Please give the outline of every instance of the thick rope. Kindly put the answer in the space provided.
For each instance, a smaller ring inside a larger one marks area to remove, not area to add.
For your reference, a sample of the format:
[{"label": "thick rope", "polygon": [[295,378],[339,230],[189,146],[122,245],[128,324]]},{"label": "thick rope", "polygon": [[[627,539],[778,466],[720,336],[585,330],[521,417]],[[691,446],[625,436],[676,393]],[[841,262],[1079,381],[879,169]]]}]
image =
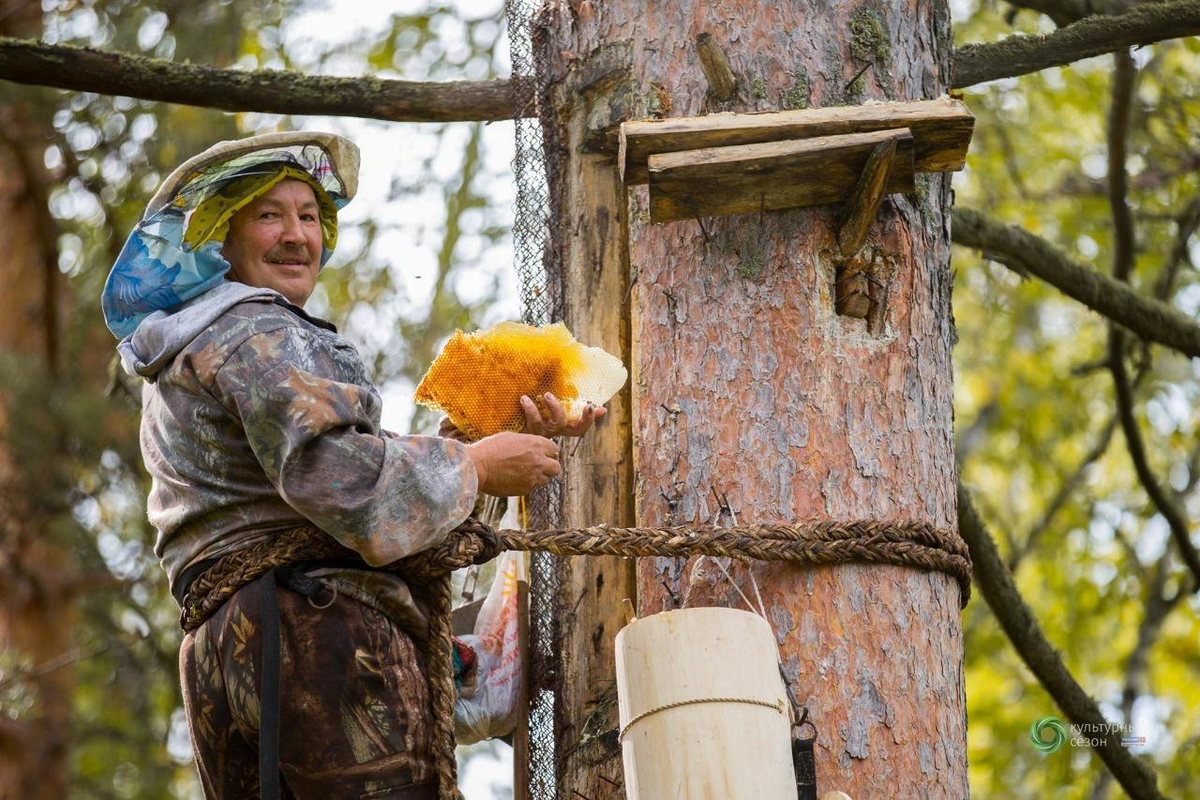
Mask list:
[{"label": "thick rope", "polygon": [[[731,527],[622,528],[602,526],[588,528],[530,532],[510,530],[497,531],[470,518],[435,547],[381,568],[428,587],[431,595],[430,635],[424,651],[434,716],[433,752],[438,776],[440,800],[462,800],[457,787],[453,725],[454,687],[452,669],[450,614],[452,602],[450,574],[453,570],[493,559],[503,550],[545,551],[560,555],[661,556],[685,557],[699,555],[809,564],[883,563],[949,574],[959,582],[961,603],[964,607],[970,595],[971,566],[967,547],[958,536],[922,522],[893,523],[872,521],[740,525]],[[183,602],[181,625],[186,631],[199,627],[231,594],[275,567],[309,561],[358,558],[356,554],[316,528],[300,527],[223,557],[192,584]]]},{"label": "thick rope", "polygon": [[424,652],[433,715],[432,750],[438,781],[439,800],[464,800],[457,786],[454,723],[454,706],[456,695],[453,672],[451,636],[452,586],[451,572],[445,572],[433,580],[430,586],[430,636]]}]

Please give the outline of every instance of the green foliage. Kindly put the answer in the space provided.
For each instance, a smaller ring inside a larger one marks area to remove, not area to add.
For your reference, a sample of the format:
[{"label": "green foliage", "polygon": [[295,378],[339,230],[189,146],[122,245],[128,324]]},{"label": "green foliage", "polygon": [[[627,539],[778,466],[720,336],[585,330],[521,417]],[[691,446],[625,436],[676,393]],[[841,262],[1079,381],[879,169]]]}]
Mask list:
[{"label": "green foliage", "polygon": [[[142,505],[146,488],[136,442],[135,384],[116,379],[105,394],[108,337],[95,306],[108,267],[157,183],[180,160],[219,139],[281,127],[319,127],[363,138],[386,136],[402,154],[390,192],[373,206],[351,205],[344,214],[342,247],[325,271],[312,309],[332,317],[359,346],[380,384],[409,392],[450,330],[490,322],[504,269],[511,179],[488,150],[510,135],[507,127],[462,124],[421,126],[239,115],[118,98],[16,87],[0,104],[20,105],[44,136],[61,265],[72,296],[60,374],[0,359],[0,383],[11,396],[11,446],[49,522],[45,533],[97,587],[80,597],[72,749],[74,796],[161,798],[196,794],[175,684],[176,613],[157,565]],[[1102,319],[1055,291],[964,249],[954,250],[958,443],[962,472],[1006,556],[1018,559],[1016,581],[1068,666],[1114,722],[1124,722],[1123,697],[1157,561],[1168,556],[1164,593],[1177,591],[1184,578],[1159,518],[1136,480],[1119,431],[1091,465],[1084,463],[1111,423],[1114,410]],[[72,1],[46,2],[44,38],[213,64],[296,68],[312,74],[369,74],[417,79],[485,79],[501,72],[499,7],[476,19],[439,4],[389,18],[380,30],[330,44],[292,35],[306,3]],[[1096,269],[1110,270],[1112,227],[1105,183],[1111,59],[1102,58],[969,90],[965,98],[978,119],[967,170],[954,178],[958,203],[1026,227]],[[1138,241],[1134,286],[1196,317],[1200,292],[1186,210],[1198,207],[1200,40],[1188,39],[1143,48],[1129,137],[1131,196]],[[1028,745],[1029,724],[1057,709],[1017,657],[981,599],[965,611],[971,790],[979,797],[1088,796],[1106,772],[1090,750],[1067,747],[1046,756]],[[1200,767],[1200,604],[1190,595],[1175,605],[1152,637],[1145,673],[1133,681],[1132,721],[1167,795],[1186,796]],[[1184,358],[1157,348],[1145,353],[1133,351],[1132,371],[1145,370],[1137,392],[1138,416],[1156,472],[1179,494],[1191,520],[1197,520],[1199,373]],[[985,4],[964,9],[955,29],[959,45],[1054,28],[1047,18]],[[35,666],[7,650],[0,654],[0,704],[9,716],[37,712],[22,675]],[[859,9],[850,21],[856,60],[886,69],[889,45],[875,10]],[[783,106],[808,105],[808,76],[800,73]],[[1082,479],[1050,517],[1051,502],[1083,466]],[[406,425],[427,430],[432,420],[417,414]]]},{"label": "green foliage", "polygon": [[[68,284],[58,373],[31,359],[4,354],[0,366],[10,420],[5,444],[19,464],[33,514],[42,522],[40,532],[81,588],[74,613],[73,650],[62,655],[73,676],[70,764],[72,797],[160,797],[194,794],[193,771],[183,729],[176,668],[179,637],[175,611],[153,551],[153,534],[144,521],[145,484],[137,442],[137,388],[109,378],[112,340],[99,317],[98,296],[107,271],[153,188],[178,159],[238,130],[226,114],[113,97],[18,87],[3,102],[16,107],[45,143],[44,160],[55,181],[47,193],[58,236],[57,262]],[[90,2],[47,4],[43,36],[51,41],[202,60],[208,47],[216,60],[231,61],[217,32],[241,28],[234,5],[214,4],[205,12],[190,5],[176,14],[193,32],[179,41],[165,27],[167,3]],[[5,704],[17,698],[25,716],[40,714],[39,699],[23,676],[45,667],[9,650]]]},{"label": "green foliage", "polygon": [[[103,326],[97,302],[107,271],[156,186],[181,160],[219,140],[275,129],[315,128],[342,132],[356,139],[386,136],[395,151],[407,153],[384,197],[360,199],[343,213],[342,246],[326,270],[310,309],[334,319],[373,366],[378,383],[408,392],[453,327],[471,328],[492,320],[500,284],[495,265],[508,267],[507,164],[488,151],[511,140],[511,127],[460,124],[425,126],[226,113],[122,98],[17,87],[0,104],[18,106],[45,134],[45,160],[55,182],[48,190],[58,237],[58,261],[70,291],[60,374],[6,356],[0,362],[0,380],[11,415],[9,441],[37,507],[48,509],[47,534],[90,589],[79,596],[70,665],[75,679],[70,756],[72,797],[155,798],[198,795],[177,684],[178,613],[152,549],[155,535],[145,522],[146,483],[137,446],[139,384],[119,373],[111,359],[113,340]],[[483,18],[466,18],[454,8],[438,5],[385,19],[386,28],[329,44],[291,33],[307,12],[322,13],[325,4],[310,2],[255,4],[240,0],[196,3],[89,0],[45,4],[43,38],[222,66],[293,68],[314,74],[372,74],[421,80],[494,77],[504,62],[496,47],[502,28],[498,5]],[[0,650],[0,703],[9,718],[38,714],[38,699],[28,677],[41,667],[12,649]],[[429,428],[430,419],[399,414],[399,425]],[[390,166],[364,162],[366,178]]]},{"label": "green foliage", "polygon": [[[1114,723],[1130,722],[1147,744],[1137,749],[1159,772],[1161,790],[1179,796],[1195,774],[1200,701],[1198,602],[1190,595],[1175,605],[1145,655],[1150,665],[1143,678],[1133,677],[1132,719],[1125,719],[1122,703],[1156,561],[1167,558],[1169,576],[1162,591],[1170,595],[1184,582],[1183,568],[1169,546],[1164,521],[1150,505],[1134,473],[1119,429],[1056,513],[1044,520],[1054,496],[1075,476],[1115,415],[1111,374],[1105,366],[1108,329],[1103,319],[1039,281],[1026,279],[970,250],[954,250],[954,305],[959,341],[955,351],[956,407],[961,470],[1006,557],[1029,546],[1015,570],[1018,585],[1068,667]],[[1080,261],[1109,273],[1113,243],[1106,175],[1112,58],[1104,57],[967,90],[964,98],[978,119],[966,171],[955,177],[956,203],[1030,229]],[[1128,138],[1130,195],[1138,246],[1133,286],[1146,295],[1158,292],[1194,319],[1200,298],[1193,261],[1198,241],[1189,231],[1181,244],[1185,213],[1200,191],[1194,160],[1200,64],[1196,39],[1166,42],[1138,51],[1139,74]],[[1028,745],[1028,727],[1040,716],[1060,713],[1016,655],[979,599],[965,612],[970,775],[973,792],[982,797],[1090,796],[1107,771],[1090,749],[1070,747],[1045,755]],[[1137,392],[1138,421],[1160,481],[1173,487],[1194,526],[1200,512],[1196,494],[1198,373],[1182,356],[1156,347],[1146,356],[1136,348],[1129,371],[1146,370]],[[1036,33],[1054,29],[1047,18],[1022,10],[1009,23],[994,6],[982,3],[956,24],[956,43],[993,41],[1013,31]]]},{"label": "green foliage", "polygon": [[[181,775],[184,762],[173,760],[167,748],[172,716],[180,706],[174,663],[179,637],[165,584],[152,552],[152,538],[145,525],[142,501],[145,489],[140,472],[134,407],[127,397],[106,395],[72,364],[60,375],[6,353],[0,359],[0,379],[10,416],[6,445],[31,491],[29,513],[41,521],[39,536],[63,556],[61,563],[88,590],[79,592],[79,624],[73,631],[73,652],[64,654],[75,681],[72,751],[73,790],[78,796],[165,797]],[[19,677],[0,696],[32,715],[38,712],[38,702],[19,675],[46,665],[27,663],[11,652],[5,672]]]}]

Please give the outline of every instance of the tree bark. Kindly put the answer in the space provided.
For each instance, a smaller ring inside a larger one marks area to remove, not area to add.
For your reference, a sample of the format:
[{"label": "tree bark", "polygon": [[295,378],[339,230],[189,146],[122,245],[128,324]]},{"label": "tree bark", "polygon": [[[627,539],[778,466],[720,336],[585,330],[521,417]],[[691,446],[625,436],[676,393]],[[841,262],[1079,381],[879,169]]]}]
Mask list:
[{"label": "tree bark", "polygon": [[[58,798],[67,796],[69,783],[69,746],[74,677],[69,663],[53,668],[71,648],[73,625],[73,572],[69,557],[52,540],[29,479],[9,441],[14,396],[7,386],[0,389],[0,651],[16,652],[31,665],[25,683],[32,701],[30,711],[17,719],[6,719],[0,733],[0,797]],[[0,122],[6,131],[0,140],[0,250],[4,255],[6,287],[0,294],[0,354],[52,371],[57,359],[62,284],[57,261],[57,234],[46,203],[46,188],[51,182],[41,163],[46,133],[19,102],[0,103]],[[18,20],[31,25],[41,17],[37,3],[14,7],[9,26]],[[0,20],[0,35],[7,27]]]},{"label": "tree bark", "polygon": [[[579,341],[604,348],[629,364],[630,338],[628,309],[629,283],[627,197],[616,166],[615,151],[606,149],[607,134],[626,114],[622,101],[631,87],[627,49],[603,49],[565,69],[562,61],[554,61],[549,98],[555,110],[548,152],[565,152],[564,161],[551,160],[550,181],[559,235],[553,260],[564,272],[564,319]],[[561,570],[557,625],[559,646],[558,690],[555,700],[555,757],[559,797],[611,797],[622,781],[615,727],[617,723],[614,636],[623,624],[622,600],[636,598],[634,562],[620,557],[577,557],[566,560]],[[569,527],[607,523],[620,526],[634,524],[629,384],[609,403],[607,416],[593,432],[569,448],[565,466],[563,524]]]},{"label": "tree bark", "polygon": [[[887,287],[876,325],[834,313],[838,207],[650,225],[646,189],[633,189],[628,198],[634,491],[638,525],[669,525],[708,521],[718,509],[713,494],[726,495],[742,521],[873,518],[922,520],[952,530],[956,516],[952,424],[948,175],[920,180],[916,195],[886,198],[866,240]],[[823,4],[779,7],[738,0],[705,3],[685,0],[673,4],[609,3],[554,4],[544,20],[546,64],[564,99],[576,92],[577,105],[555,105],[557,131],[550,170],[560,251],[571,255],[580,231],[598,223],[578,176],[587,148],[622,118],[837,105],[871,99],[929,99],[943,94],[952,54],[947,4],[891,3],[850,8]],[[958,587],[948,577],[895,567],[838,566],[807,568],[757,564],[728,567],[747,595],[755,597],[747,572],[753,572],[775,631],[788,680],[819,730],[815,753],[820,790],[843,790],[853,796],[967,796],[965,708]],[[738,606],[740,597],[714,563],[646,558],[638,568],[638,613],[651,614],[680,604]],[[619,797],[616,742],[584,764],[561,761],[562,796]],[[695,42],[701,34],[721,49],[736,79],[735,99],[723,102],[707,85]],[[572,124],[589,128],[573,139],[561,136]],[[589,631],[598,640],[614,634],[607,626]],[[586,619],[568,605],[563,619]],[[590,100],[576,89],[594,86]]]}]

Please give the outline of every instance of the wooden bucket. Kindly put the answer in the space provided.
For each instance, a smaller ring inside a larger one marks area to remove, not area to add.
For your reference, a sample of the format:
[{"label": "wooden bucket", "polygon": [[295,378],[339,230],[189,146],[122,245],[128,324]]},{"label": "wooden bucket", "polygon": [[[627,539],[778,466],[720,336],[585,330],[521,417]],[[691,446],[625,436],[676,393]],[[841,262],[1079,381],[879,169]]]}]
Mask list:
[{"label": "wooden bucket", "polygon": [[616,639],[616,672],[626,795],[631,800],[730,798],[796,798],[797,790],[790,746],[790,726],[785,690],[777,666],[777,646],[768,623],[753,613],[725,608],[709,607],[670,611],[636,620],[618,633]]}]

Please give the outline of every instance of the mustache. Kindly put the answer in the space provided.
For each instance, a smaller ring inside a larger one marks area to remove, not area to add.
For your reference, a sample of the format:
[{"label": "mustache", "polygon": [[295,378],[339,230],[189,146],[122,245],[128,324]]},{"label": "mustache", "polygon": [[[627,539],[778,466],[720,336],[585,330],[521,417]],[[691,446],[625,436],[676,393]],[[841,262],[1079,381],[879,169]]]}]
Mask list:
[{"label": "mustache", "polygon": [[266,253],[264,259],[269,262],[287,262],[291,263],[298,262],[306,266],[310,264],[311,260],[308,250],[302,245],[279,245]]}]

